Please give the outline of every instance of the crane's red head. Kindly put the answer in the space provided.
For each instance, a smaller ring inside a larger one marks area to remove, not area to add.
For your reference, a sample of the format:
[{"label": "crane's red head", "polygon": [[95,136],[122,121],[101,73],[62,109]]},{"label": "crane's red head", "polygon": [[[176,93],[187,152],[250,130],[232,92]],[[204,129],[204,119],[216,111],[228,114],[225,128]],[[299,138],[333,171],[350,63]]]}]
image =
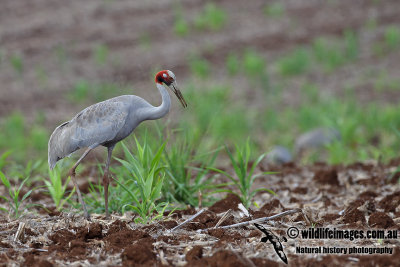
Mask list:
[{"label": "crane's red head", "polygon": [[159,72],[158,72],[155,77],[155,82],[161,84],[163,83],[169,86],[175,81],[175,76],[171,71],[167,70],[163,70]]},{"label": "crane's red head", "polygon": [[187,104],[182,94],[178,88],[177,85],[175,76],[173,72],[169,70],[163,70],[159,72],[158,72],[155,77],[155,82],[160,85],[164,84],[173,91],[183,106],[183,107],[187,107]]}]

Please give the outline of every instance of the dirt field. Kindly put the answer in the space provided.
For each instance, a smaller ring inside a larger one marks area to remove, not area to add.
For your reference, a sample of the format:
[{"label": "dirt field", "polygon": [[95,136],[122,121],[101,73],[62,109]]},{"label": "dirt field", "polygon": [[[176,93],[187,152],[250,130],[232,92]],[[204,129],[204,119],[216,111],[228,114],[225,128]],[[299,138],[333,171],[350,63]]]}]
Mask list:
[{"label": "dirt field", "polygon": [[[254,91],[241,77],[225,78],[224,64],[227,55],[250,47],[258,49],[269,63],[299,44],[308,45],[318,36],[340,37],[347,28],[359,33],[360,40],[360,55],[358,60],[329,73],[318,70],[287,82],[283,105],[293,105],[297,103],[301,80],[310,79],[327,94],[342,95],[348,85],[355,87],[359,101],[398,102],[399,91],[385,91],[378,94],[371,86],[374,76],[367,75],[385,68],[391,77],[400,77],[400,50],[378,59],[370,48],[381,38],[383,29],[388,25],[400,25],[400,2],[396,0],[359,0],[349,1],[283,0],[287,12],[280,18],[266,18],[263,9],[266,1],[214,1],[229,13],[229,21],[222,31],[195,31],[184,37],[177,37],[173,30],[175,16],[174,1],[139,1],[15,0],[2,2],[0,12],[0,116],[4,117],[18,110],[32,121],[40,110],[45,116],[45,123],[50,128],[81,110],[85,102],[73,103],[66,97],[78,80],[115,83],[131,88],[134,93],[155,103],[160,101],[149,74],[156,69],[167,68],[174,71],[183,86],[189,77],[188,57],[194,53],[205,57],[216,66],[212,79],[217,81],[229,79],[234,84],[239,96]],[[284,266],[270,242],[259,242],[263,236],[253,225],[224,230],[214,229],[202,232],[197,230],[214,227],[225,212],[231,209],[230,216],[220,225],[227,225],[248,220],[237,208],[238,200],[230,196],[204,211],[200,216],[176,231],[168,231],[200,210],[191,209],[175,212],[168,220],[144,226],[133,223],[134,216],[130,214],[106,220],[103,215],[93,214],[91,223],[76,213],[61,213],[36,208],[16,222],[5,217],[0,217],[0,266],[258,266]],[[303,230],[312,227],[367,230],[374,229],[400,229],[400,202],[399,173],[393,174],[400,163],[399,159],[388,164],[372,163],[356,163],[350,166],[328,166],[322,163],[307,167],[290,164],[275,169],[281,173],[260,179],[257,185],[274,190],[279,195],[258,194],[255,200],[261,207],[252,213],[252,219],[268,216],[299,207],[303,212],[281,218],[268,225],[270,230],[280,238],[290,266],[398,266],[400,239],[318,240],[291,239],[287,237],[287,229],[293,226]],[[396,248],[391,256],[296,253],[296,247],[363,247]],[[97,44],[105,44],[109,49],[109,58],[106,65],[97,64],[92,56]],[[190,20],[205,2],[197,0],[183,1],[184,16]],[[37,191],[31,200],[49,207],[53,201],[47,196]],[[21,73],[16,72],[9,63],[13,55],[19,55],[23,61]],[[255,95],[247,100],[255,107],[262,104]],[[14,241],[20,222],[25,223],[19,237]],[[367,29],[366,25],[373,20],[376,24],[373,31]],[[275,167],[265,166],[258,171],[270,171]]]},{"label": "dirt field", "polygon": [[[231,52],[239,52],[251,47],[263,54],[267,62],[272,62],[278,57],[296,46],[310,44],[316,37],[323,36],[340,37],[345,29],[353,29],[360,37],[360,57],[356,62],[328,74],[317,71],[298,79],[310,79],[328,94],[342,94],[346,86],[354,86],[360,101],[394,101],[397,91],[375,93],[371,86],[373,75],[367,75],[386,68],[389,76],[400,76],[398,65],[400,58],[399,50],[379,59],[372,52],[373,43],[381,38],[383,28],[388,25],[400,25],[398,13],[400,5],[396,0],[379,1],[369,0],[350,1],[284,1],[286,14],[279,18],[267,18],[264,13],[265,1],[253,1],[249,3],[241,1],[214,1],[229,14],[228,24],[220,31],[194,31],[184,38],[175,36],[173,25],[176,11],[172,1],[82,1],[41,0],[35,1],[18,0],[4,2],[0,11],[0,43],[2,55],[0,77],[0,115],[3,116],[17,110],[28,116],[36,115],[38,110],[44,112],[48,125],[53,125],[74,114],[83,107],[85,103],[70,103],[65,96],[80,79],[96,82],[110,82],[127,86],[137,95],[158,101],[157,91],[153,89],[151,72],[161,68],[169,68],[178,75],[180,83],[184,86],[189,70],[187,60],[193,54],[204,56],[215,66],[213,79],[226,81],[224,70],[225,58]],[[204,1],[190,0],[182,3],[183,16],[190,20],[204,6]],[[288,105],[297,102],[300,84],[295,79],[287,84],[283,99]],[[109,58],[106,65],[98,65],[92,56],[98,44],[106,45],[109,49]],[[229,78],[241,94],[251,91],[256,93],[254,89],[242,81],[243,77]],[[22,74],[17,73],[9,64],[13,54],[22,57]],[[257,102],[257,96],[248,100],[255,106],[264,104]],[[371,21],[377,25],[372,31],[366,27]],[[272,68],[271,80],[276,75]],[[111,95],[118,95],[122,92],[116,92]],[[207,81],[196,81],[201,84]]]},{"label": "dirt field", "polygon": [[[9,221],[3,217],[0,231],[1,239],[0,248],[1,252],[0,256],[4,266],[14,266],[20,263],[24,266],[211,266],[284,266],[270,242],[259,242],[264,235],[251,225],[227,229],[212,229],[202,232],[198,230],[216,227],[225,211],[232,210],[220,226],[228,225],[249,220],[237,207],[241,200],[230,194],[228,197],[216,203],[192,221],[172,232],[170,230],[198,211],[191,209],[174,212],[168,220],[143,226],[135,223],[133,214],[126,214],[122,217],[115,216],[110,220],[106,220],[103,215],[92,214],[92,222],[85,221],[81,216],[74,212],[68,214],[42,210],[37,210],[18,221]],[[331,167],[324,164],[316,164],[307,168],[290,164],[280,168],[281,174],[260,178],[259,183],[272,189],[279,194],[279,199],[266,193],[257,195],[255,201],[263,204],[258,211],[250,211],[253,219],[270,216],[288,210],[299,208],[303,211],[280,218],[264,225],[282,240],[281,241],[290,266],[397,266],[399,253],[399,239],[368,239],[342,240],[317,239],[309,240],[301,238],[290,239],[287,231],[291,226],[300,229],[317,228],[369,230],[374,229],[399,231],[400,227],[400,192],[396,183],[399,174],[391,175],[400,162],[394,161],[385,166],[377,164],[354,164],[346,167],[340,166]],[[296,252],[296,247],[349,247],[388,248],[395,249],[391,255],[363,254],[301,254]],[[33,196],[36,202],[48,207],[51,202],[50,198],[39,192]],[[25,222],[25,226],[16,242],[14,240],[20,221]]]}]

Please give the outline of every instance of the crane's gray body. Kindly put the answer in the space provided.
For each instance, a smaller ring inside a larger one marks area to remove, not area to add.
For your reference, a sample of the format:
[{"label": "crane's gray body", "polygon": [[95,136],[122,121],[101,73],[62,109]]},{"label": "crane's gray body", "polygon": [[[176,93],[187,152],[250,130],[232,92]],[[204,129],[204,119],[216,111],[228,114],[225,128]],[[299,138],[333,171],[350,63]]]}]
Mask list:
[{"label": "crane's gray body", "polygon": [[87,147],[94,148],[100,145],[107,147],[111,147],[121,140],[127,137],[144,120],[158,119],[168,113],[170,106],[170,98],[166,89],[161,84],[158,88],[162,96],[163,102],[159,107],[154,107],[145,100],[135,95],[125,95],[116,97],[90,106],[80,112],[71,120],[62,124],[55,129],[50,138],[48,148],[48,160],[51,170],[56,165],[57,161],[67,156],[81,148]]}]

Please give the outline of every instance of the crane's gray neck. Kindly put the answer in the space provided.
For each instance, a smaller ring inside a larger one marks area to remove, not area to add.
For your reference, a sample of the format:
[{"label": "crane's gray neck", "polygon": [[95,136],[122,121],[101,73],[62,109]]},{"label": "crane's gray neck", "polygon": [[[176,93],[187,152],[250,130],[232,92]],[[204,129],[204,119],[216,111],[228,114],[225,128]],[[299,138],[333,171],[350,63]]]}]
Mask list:
[{"label": "crane's gray neck", "polygon": [[148,112],[147,120],[153,120],[158,119],[163,117],[169,112],[171,104],[171,101],[170,96],[167,90],[163,85],[156,83],[156,85],[162,97],[162,101],[161,105],[156,107],[152,107]]}]

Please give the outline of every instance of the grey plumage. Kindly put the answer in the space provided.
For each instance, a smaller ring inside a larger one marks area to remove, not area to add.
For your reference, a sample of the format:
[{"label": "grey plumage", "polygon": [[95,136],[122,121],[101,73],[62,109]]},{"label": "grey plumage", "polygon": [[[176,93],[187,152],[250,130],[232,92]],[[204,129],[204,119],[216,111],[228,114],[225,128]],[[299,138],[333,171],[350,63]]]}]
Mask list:
[{"label": "grey plumage", "polygon": [[81,148],[87,147],[94,148],[100,145],[109,146],[114,144],[128,136],[137,126],[140,122],[146,119],[146,111],[153,106],[143,99],[133,95],[124,95],[101,102],[88,107],[79,113],[71,120],[62,124],[56,128],[50,138],[48,148],[48,157],[49,165],[52,170],[55,166],[57,161],[67,156]]},{"label": "grey plumage", "polygon": [[170,97],[168,92],[164,85],[171,89],[175,94],[183,106],[187,107],[186,101],[177,87],[175,76],[170,70],[165,70],[157,73],[155,79],[157,87],[162,97],[162,105],[154,107],[145,100],[135,95],[125,95],[116,97],[90,106],[80,112],[71,120],[62,124],[56,128],[49,139],[48,148],[48,162],[51,169],[53,169],[58,161],[81,148],[88,148],[70,170],[70,174],[78,195],[78,198],[84,210],[86,219],[91,219],[88,212],[75,178],[75,169],[90,151],[100,145],[107,147],[108,151],[103,180],[106,216],[109,217],[108,208],[108,190],[109,180],[108,175],[111,156],[116,143],[127,137],[143,120],[152,120],[160,118],[166,115],[169,111],[171,103]]}]

